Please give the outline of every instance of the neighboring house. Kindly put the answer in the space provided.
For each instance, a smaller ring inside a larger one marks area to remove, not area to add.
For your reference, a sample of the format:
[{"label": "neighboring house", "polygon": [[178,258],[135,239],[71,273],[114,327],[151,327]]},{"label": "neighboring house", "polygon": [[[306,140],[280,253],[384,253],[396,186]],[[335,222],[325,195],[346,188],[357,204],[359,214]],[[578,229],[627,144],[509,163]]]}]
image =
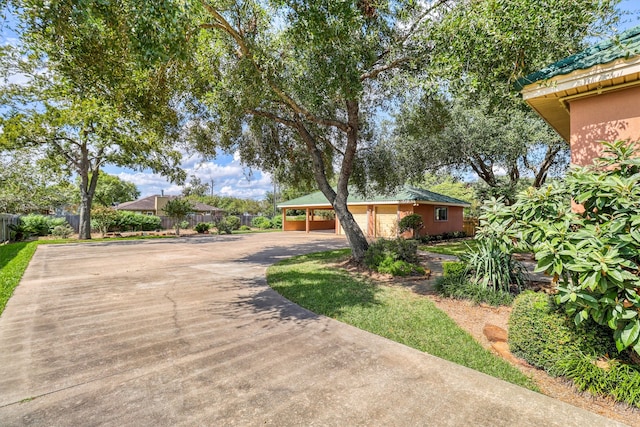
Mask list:
[{"label": "neighboring house", "polygon": [[[398,221],[404,216],[415,213],[422,216],[425,225],[420,234],[437,235],[449,232],[463,231],[463,208],[471,206],[467,202],[429,191],[406,186],[397,193],[387,196],[375,196],[364,198],[353,193],[349,195],[347,205],[355,220],[368,238],[387,237],[395,237],[399,234],[398,229]],[[283,210],[283,231],[292,231],[334,230],[336,234],[345,234],[337,218],[329,220],[324,216],[315,215],[315,210],[334,210],[330,204],[321,192],[316,192],[302,197],[278,204],[278,208]],[[306,221],[296,221],[286,220],[289,210],[304,210],[306,214]],[[410,236],[410,232],[405,235]]]},{"label": "neighboring house", "polygon": [[603,42],[567,58],[563,59],[519,80],[516,86],[521,92],[524,100],[534,109],[571,145],[571,163],[584,166],[591,164],[593,159],[601,154],[602,148],[598,141],[628,140],[633,141],[640,140],[640,26],[623,33],[617,38]]},{"label": "neighboring house", "polygon": [[[115,208],[118,210],[122,210],[138,212],[148,215],[164,216],[166,214],[163,210],[169,200],[179,197],[180,196],[166,196],[154,195],[132,201],[121,203]],[[194,204],[194,214],[199,215],[220,215],[224,212],[222,209],[211,206],[199,202]]]}]

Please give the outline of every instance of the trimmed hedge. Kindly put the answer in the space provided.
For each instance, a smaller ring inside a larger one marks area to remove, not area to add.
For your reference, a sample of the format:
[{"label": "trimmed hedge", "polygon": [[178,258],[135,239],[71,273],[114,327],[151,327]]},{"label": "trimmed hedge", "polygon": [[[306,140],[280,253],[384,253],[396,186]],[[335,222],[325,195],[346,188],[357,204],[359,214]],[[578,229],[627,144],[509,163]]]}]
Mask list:
[{"label": "trimmed hedge", "polygon": [[568,357],[574,357],[581,354],[597,358],[602,357],[614,357],[618,355],[615,344],[608,329],[590,320],[578,327],[555,303],[553,297],[546,294],[529,291],[525,291],[515,299],[512,312],[509,321],[509,345],[513,354],[524,359],[533,365],[551,372],[555,369],[557,362]]}]

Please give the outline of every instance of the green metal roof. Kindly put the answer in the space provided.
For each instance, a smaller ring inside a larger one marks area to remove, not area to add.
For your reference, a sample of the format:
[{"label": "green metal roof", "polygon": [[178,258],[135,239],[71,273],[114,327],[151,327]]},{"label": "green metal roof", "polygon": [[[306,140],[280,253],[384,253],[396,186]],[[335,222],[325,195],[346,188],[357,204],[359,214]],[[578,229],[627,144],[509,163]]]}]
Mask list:
[{"label": "green metal roof", "polygon": [[[412,202],[425,202],[433,204],[441,203],[449,205],[470,206],[469,203],[455,198],[426,190],[405,186],[396,193],[388,195],[373,195],[366,198],[351,190],[348,199],[348,204],[363,204]],[[322,192],[318,191],[307,195],[278,204],[278,208],[313,206],[321,206],[332,207]]]},{"label": "green metal roof", "polygon": [[640,25],[624,32],[618,37],[601,42],[585,50],[563,59],[544,68],[519,79],[515,84],[515,88],[519,91],[523,89],[526,85],[551,78],[560,75],[566,75],[576,70],[587,69],[596,65],[605,64],[621,58],[628,58],[640,54]]}]

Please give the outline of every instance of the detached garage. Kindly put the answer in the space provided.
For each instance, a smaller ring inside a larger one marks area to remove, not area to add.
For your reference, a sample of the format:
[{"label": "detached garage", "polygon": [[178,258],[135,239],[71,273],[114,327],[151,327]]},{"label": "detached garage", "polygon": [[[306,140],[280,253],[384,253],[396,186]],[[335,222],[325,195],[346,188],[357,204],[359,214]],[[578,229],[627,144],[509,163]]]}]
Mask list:
[{"label": "detached garage", "polygon": [[[356,194],[349,194],[348,207],[357,223],[368,238],[375,238],[382,237],[393,238],[399,235],[398,222],[404,216],[415,213],[421,215],[425,225],[421,232],[423,234],[436,235],[450,232],[463,231],[463,209],[470,206],[467,202],[429,191],[406,186],[396,194],[385,196],[373,196],[366,199]],[[333,208],[320,191],[311,194],[279,204],[278,208],[283,212],[283,231],[301,231],[332,230],[337,234],[345,234],[333,212]],[[293,211],[304,211],[304,220],[295,220],[287,219],[288,214]]]}]

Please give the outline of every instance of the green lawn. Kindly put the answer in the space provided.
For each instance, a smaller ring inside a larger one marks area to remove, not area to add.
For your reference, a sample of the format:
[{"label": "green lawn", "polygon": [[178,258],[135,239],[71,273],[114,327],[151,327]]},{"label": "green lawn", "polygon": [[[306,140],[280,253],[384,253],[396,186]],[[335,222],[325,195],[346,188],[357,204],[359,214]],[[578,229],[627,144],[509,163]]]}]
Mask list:
[{"label": "green lawn", "polygon": [[9,244],[0,246],[0,313],[1,315],[8,301],[23,275],[39,243],[38,242],[22,242]]},{"label": "green lawn", "polygon": [[441,243],[434,243],[420,246],[420,250],[436,253],[442,254],[459,256],[460,254],[465,252],[469,250],[470,247],[473,251],[477,246],[477,240],[469,239],[470,240],[459,241],[448,243],[449,242]]},{"label": "green lawn", "polygon": [[340,269],[326,265],[349,255],[349,250],[339,250],[295,257],[278,263],[270,267],[267,272],[268,283],[275,290],[288,299],[316,313],[325,315],[346,323],[442,358],[531,389],[538,390],[533,382],[510,364],[485,349],[428,299],[401,288],[378,285],[365,279],[357,278]]}]

